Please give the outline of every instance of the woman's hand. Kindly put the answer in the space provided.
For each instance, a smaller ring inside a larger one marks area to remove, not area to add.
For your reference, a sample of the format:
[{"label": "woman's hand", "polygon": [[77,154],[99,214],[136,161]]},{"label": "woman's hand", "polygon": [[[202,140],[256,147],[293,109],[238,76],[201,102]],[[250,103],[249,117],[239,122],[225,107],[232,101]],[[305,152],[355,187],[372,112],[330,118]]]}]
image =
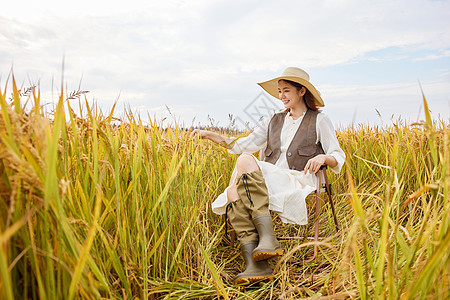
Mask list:
[{"label": "woman's hand", "polygon": [[313,173],[317,173],[322,165],[327,165],[331,167],[331,168],[335,167],[338,163],[334,156],[330,155],[320,154],[308,160],[308,161],[304,169],[305,174],[307,174],[308,170],[311,174]]},{"label": "woman's hand", "polygon": [[203,139],[208,139],[217,144],[228,149],[232,148],[233,147],[228,145],[234,140],[232,138],[226,137],[212,131],[196,129],[192,131],[190,136],[191,140],[196,138]]},{"label": "woman's hand", "polygon": [[320,154],[316,156],[308,160],[308,161],[304,169],[305,174],[307,174],[308,170],[311,174],[313,173],[317,173],[322,165],[326,164],[326,160],[327,156],[324,154]]},{"label": "woman's hand", "polygon": [[197,138],[203,139],[207,138],[207,135],[209,131],[205,130],[195,129],[191,132],[190,136],[191,140]]}]

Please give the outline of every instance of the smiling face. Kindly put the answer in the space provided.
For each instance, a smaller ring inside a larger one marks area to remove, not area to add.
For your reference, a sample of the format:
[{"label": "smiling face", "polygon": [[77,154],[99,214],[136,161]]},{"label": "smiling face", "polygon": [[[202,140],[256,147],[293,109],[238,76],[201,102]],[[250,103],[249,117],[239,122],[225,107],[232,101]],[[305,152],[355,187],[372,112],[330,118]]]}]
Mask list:
[{"label": "smiling face", "polygon": [[285,108],[288,109],[298,108],[301,104],[303,101],[303,96],[306,92],[305,86],[298,90],[295,86],[284,80],[279,80],[278,83],[278,87],[279,97],[283,103]]}]

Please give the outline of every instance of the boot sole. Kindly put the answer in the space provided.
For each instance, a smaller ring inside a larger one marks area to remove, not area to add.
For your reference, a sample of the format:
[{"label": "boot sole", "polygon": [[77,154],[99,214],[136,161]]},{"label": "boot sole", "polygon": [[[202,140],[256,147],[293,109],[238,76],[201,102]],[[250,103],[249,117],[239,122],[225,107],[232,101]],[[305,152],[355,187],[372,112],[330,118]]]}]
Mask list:
[{"label": "boot sole", "polygon": [[262,281],[267,280],[273,280],[274,278],[275,277],[271,274],[272,275],[254,276],[248,276],[239,278],[235,280],[234,280],[233,284],[235,285],[244,284],[251,284]]},{"label": "boot sole", "polygon": [[283,255],[283,250],[280,248],[274,252],[268,251],[261,251],[252,255],[252,258],[255,262],[267,259],[274,257]]}]

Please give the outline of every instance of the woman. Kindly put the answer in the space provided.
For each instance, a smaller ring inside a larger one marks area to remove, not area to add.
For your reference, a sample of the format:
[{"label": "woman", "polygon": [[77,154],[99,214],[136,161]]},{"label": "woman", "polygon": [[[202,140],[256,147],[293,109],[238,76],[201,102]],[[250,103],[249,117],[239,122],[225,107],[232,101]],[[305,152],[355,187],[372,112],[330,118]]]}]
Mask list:
[{"label": "woman", "polygon": [[[235,277],[234,283],[253,282],[273,277],[267,259],[283,254],[274,232],[270,211],[276,211],[283,222],[303,225],[307,224],[307,212],[305,199],[315,188],[317,179],[314,174],[325,164],[336,173],[340,172],[345,160],[345,155],[338,143],[332,123],[326,115],[318,111],[318,107],[324,107],[320,94],[309,81],[309,75],[300,68],[288,67],[281,76],[259,84],[267,92],[282,101],[285,108],[284,112],[276,113],[265,121],[246,137],[238,139],[223,136],[210,131],[196,129],[191,133],[191,137],[205,138],[226,147],[231,154],[239,154],[228,188],[212,203],[213,211],[217,214],[227,213],[240,242],[242,255],[246,264],[246,270]],[[263,161],[259,161],[251,154],[264,148]]]}]

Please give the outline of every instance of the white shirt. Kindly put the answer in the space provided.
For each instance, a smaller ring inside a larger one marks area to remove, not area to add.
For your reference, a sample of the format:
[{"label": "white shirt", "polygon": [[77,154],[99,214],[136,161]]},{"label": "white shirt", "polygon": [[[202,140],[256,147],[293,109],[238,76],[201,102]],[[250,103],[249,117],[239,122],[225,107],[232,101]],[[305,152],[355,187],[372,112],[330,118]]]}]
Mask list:
[{"label": "white shirt", "polygon": [[[336,136],[334,127],[328,116],[321,112],[317,114],[316,125],[316,132],[317,136],[316,143],[320,142],[326,155],[331,155],[337,160],[337,165],[331,169],[334,173],[339,173],[345,161],[345,154],[342,149],[341,149]],[[233,148],[228,150],[231,154],[240,154],[245,152],[254,153],[266,147],[268,127],[271,118],[265,118],[259,126],[255,128],[253,132],[246,137],[242,137],[234,141]],[[287,112],[283,125],[280,138],[281,144],[280,146],[281,152],[280,156],[275,164],[277,166],[288,169],[289,168],[286,155],[287,150],[301,123],[303,116],[302,116],[295,120]]]},{"label": "white shirt", "polygon": [[[286,156],[286,152],[303,118],[303,116],[295,120],[287,113],[281,132],[280,141],[281,139],[281,153],[275,165],[262,161],[257,162],[263,174],[267,188],[269,197],[269,210],[277,212],[281,220],[285,223],[293,223],[301,225],[307,224],[308,220],[307,209],[305,200],[308,195],[315,190],[317,178],[314,174],[289,169]],[[318,113],[316,121],[316,132],[317,136],[316,143],[320,141],[325,153],[333,156],[336,160],[337,164],[334,168],[330,168],[333,172],[338,173],[341,169],[345,160],[345,155],[338,143],[332,123],[328,117],[322,113]],[[268,118],[249,135],[235,140],[233,148],[228,150],[231,154],[240,154],[245,152],[252,153],[259,151],[266,146],[268,126],[271,118]],[[212,209],[215,214],[224,214],[228,203],[227,194],[227,188],[212,204]],[[237,173],[235,167],[231,176],[230,182],[235,182]]]}]

